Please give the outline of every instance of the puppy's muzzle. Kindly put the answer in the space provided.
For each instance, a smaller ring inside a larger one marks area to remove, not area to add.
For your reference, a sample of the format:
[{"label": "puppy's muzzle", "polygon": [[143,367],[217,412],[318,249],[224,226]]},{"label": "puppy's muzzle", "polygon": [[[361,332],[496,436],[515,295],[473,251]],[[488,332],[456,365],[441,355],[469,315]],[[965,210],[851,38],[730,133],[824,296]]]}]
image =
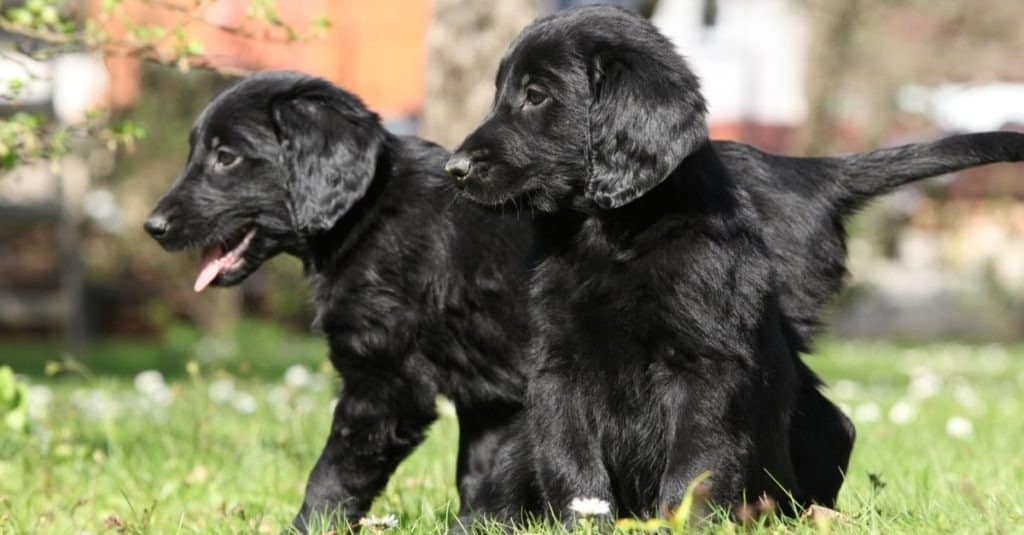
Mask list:
[{"label": "puppy's muzzle", "polygon": [[472,171],[473,165],[473,161],[468,155],[461,153],[455,153],[446,163],[444,168],[447,173],[456,180],[456,184],[461,187],[464,186]]},{"label": "puppy's muzzle", "polygon": [[144,230],[155,239],[163,238],[168,232],[171,226],[169,218],[164,214],[155,212],[148,217],[144,223]]}]

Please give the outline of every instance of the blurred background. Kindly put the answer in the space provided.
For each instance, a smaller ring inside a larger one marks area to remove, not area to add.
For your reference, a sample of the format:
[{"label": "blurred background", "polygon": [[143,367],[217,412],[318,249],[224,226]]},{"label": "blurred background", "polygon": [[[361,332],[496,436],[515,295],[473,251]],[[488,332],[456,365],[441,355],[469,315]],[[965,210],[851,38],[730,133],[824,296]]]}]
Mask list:
[{"label": "blurred background", "polygon": [[[143,219],[186,162],[190,124],[211,97],[244,74],[265,69],[295,69],[321,76],[361,96],[394,132],[417,134],[452,148],[481,120],[491,103],[496,66],[508,43],[535,17],[583,2],[565,0],[0,0],[0,532],[26,533],[179,532],[280,533],[301,501],[305,476],[321,449],[339,379],[326,361],[325,340],[311,329],[307,286],[297,259],[274,258],[238,288],[191,292],[199,253],[167,254],[141,230]],[[807,362],[829,383],[826,392],[858,425],[858,441],[839,507],[855,520],[837,533],[1013,532],[1024,521],[1020,418],[1024,403],[1024,165],[995,165],[915,184],[876,201],[851,223],[849,285],[829,311],[828,330]],[[1024,4],[1016,0],[619,0],[614,3],[650,18],[676,45],[702,79],[713,135],[792,155],[844,153],[925,140],[961,132],[1024,128]],[[453,405],[441,399],[429,439],[403,464],[374,505],[373,515],[396,514],[406,531],[442,534],[457,508],[453,478],[458,430]]]},{"label": "blurred background", "polygon": [[[324,353],[309,329],[311,314],[299,261],[282,257],[269,262],[239,288],[195,294],[190,289],[198,259],[189,254],[167,254],[143,234],[141,221],[186,160],[188,127],[208,100],[240,75],[264,69],[294,69],[321,76],[361,96],[394,132],[420,135],[451,148],[481,120],[491,102],[496,65],[509,41],[534,17],[585,2],[566,0],[137,0],[45,1],[0,1],[0,311],[0,362],[22,373],[39,373],[50,363],[74,355],[108,371],[154,369],[181,373],[184,361],[233,363],[244,370],[287,365],[290,353]],[[770,151],[796,155],[841,153],[932,139],[955,133],[1024,127],[1024,9],[1019,0],[621,0],[614,3],[648,16],[672,40],[703,80],[713,137],[744,141]],[[907,187],[875,203],[852,224],[850,285],[830,314],[830,333],[845,338],[1011,340],[1024,330],[1024,166],[995,165]]]}]

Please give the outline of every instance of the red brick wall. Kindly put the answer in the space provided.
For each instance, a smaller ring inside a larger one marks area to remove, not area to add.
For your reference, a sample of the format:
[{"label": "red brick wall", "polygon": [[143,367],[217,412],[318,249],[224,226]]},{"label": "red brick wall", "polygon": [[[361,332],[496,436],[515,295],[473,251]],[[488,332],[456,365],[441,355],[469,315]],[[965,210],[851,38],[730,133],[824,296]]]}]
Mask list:
[{"label": "red brick wall", "polygon": [[[204,23],[192,23],[187,26],[188,35],[203,42],[204,52],[214,65],[250,70],[275,69],[294,69],[322,76],[361,96],[370,107],[387,116],[416,112],[422,107],[427,34],[431,17],[431,0],[291,0],[277,3],[278,12],[284,22],[303,33],[318,16],[327,16],[332,25],[324,37],[306,42],[283,43],[283,31],[270,32],[275,41],[250,39],[218,30]],[[139,70],[136,61],[121,57],[108,57],[108,64],[113,78],[111,102],[114,107],[130,106],[139,97]],[[216,0],[202,12],[203,19],[218,25],[244,28],[262,34],[267,26],[246,20],[247,0]],[[119,12],[131,20],[170,27],[186,19],[183,13],[134,0],[128,0]],[[115,19],[106,22],[105,28],[112,36],[125,36],[124,26]],[[170,51],[174,39],[168,39],[163,52]],[[177,5],[187,6],[195,2],[177,0]]]}]

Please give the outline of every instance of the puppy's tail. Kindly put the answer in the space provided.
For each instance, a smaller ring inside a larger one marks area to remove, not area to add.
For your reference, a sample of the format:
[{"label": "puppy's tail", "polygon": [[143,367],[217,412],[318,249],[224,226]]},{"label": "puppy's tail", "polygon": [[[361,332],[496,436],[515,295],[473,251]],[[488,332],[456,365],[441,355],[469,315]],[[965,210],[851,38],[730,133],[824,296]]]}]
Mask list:
[{"label": "puppy's tail", "polygon": [[998,162],[1015,162],[1024,161],[1024,134],[1012,132],[989,132],[953,136],[927,143],[913,144],[861,153],[835,159],[840,174],[833,200],[838,208],[845,211],[855,210],[868,200],[911,182],[980,165]]}]

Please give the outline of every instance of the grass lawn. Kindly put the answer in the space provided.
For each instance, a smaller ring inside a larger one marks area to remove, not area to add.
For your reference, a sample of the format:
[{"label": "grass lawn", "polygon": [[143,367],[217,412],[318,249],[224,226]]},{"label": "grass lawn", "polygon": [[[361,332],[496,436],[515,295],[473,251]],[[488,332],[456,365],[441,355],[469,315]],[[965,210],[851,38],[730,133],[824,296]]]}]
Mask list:
[{"label": "grass lawn", "polygon": [[[199,339],[172,352],[155,344],[101,345],[90,357],[89,370],[47,377],[42,372],[39,345],[0,343],[0,362],[30,376],[29,429],[18,433],[0,424],[0,533],[279,533],[301,502],[303,482],[325,439],[337,379],[322,364],[323,346],[319,341],[269,334],[258,345],[216,349],[219,342]],[[810,521],[768,520],[752,527],[713,522],[700,528],[707,532],[896,533],[1024,533],[1024,346],[903,345],[830,341],[810,361],[831,384],[829,393],[857,422],[859,437],[839,506],[849,519],[820,525]],[[373,508],[373,515],[395,514],[400,525],[391,532],[443,533],[458,506],[453,479],[457,424],[449,405],[442,401],[442,418],[432,427],[429,438],[401,467]],[[130,355],[134,350],[143,366],[132,369]],[[162,373],[136,374],[147,367]]]}]

